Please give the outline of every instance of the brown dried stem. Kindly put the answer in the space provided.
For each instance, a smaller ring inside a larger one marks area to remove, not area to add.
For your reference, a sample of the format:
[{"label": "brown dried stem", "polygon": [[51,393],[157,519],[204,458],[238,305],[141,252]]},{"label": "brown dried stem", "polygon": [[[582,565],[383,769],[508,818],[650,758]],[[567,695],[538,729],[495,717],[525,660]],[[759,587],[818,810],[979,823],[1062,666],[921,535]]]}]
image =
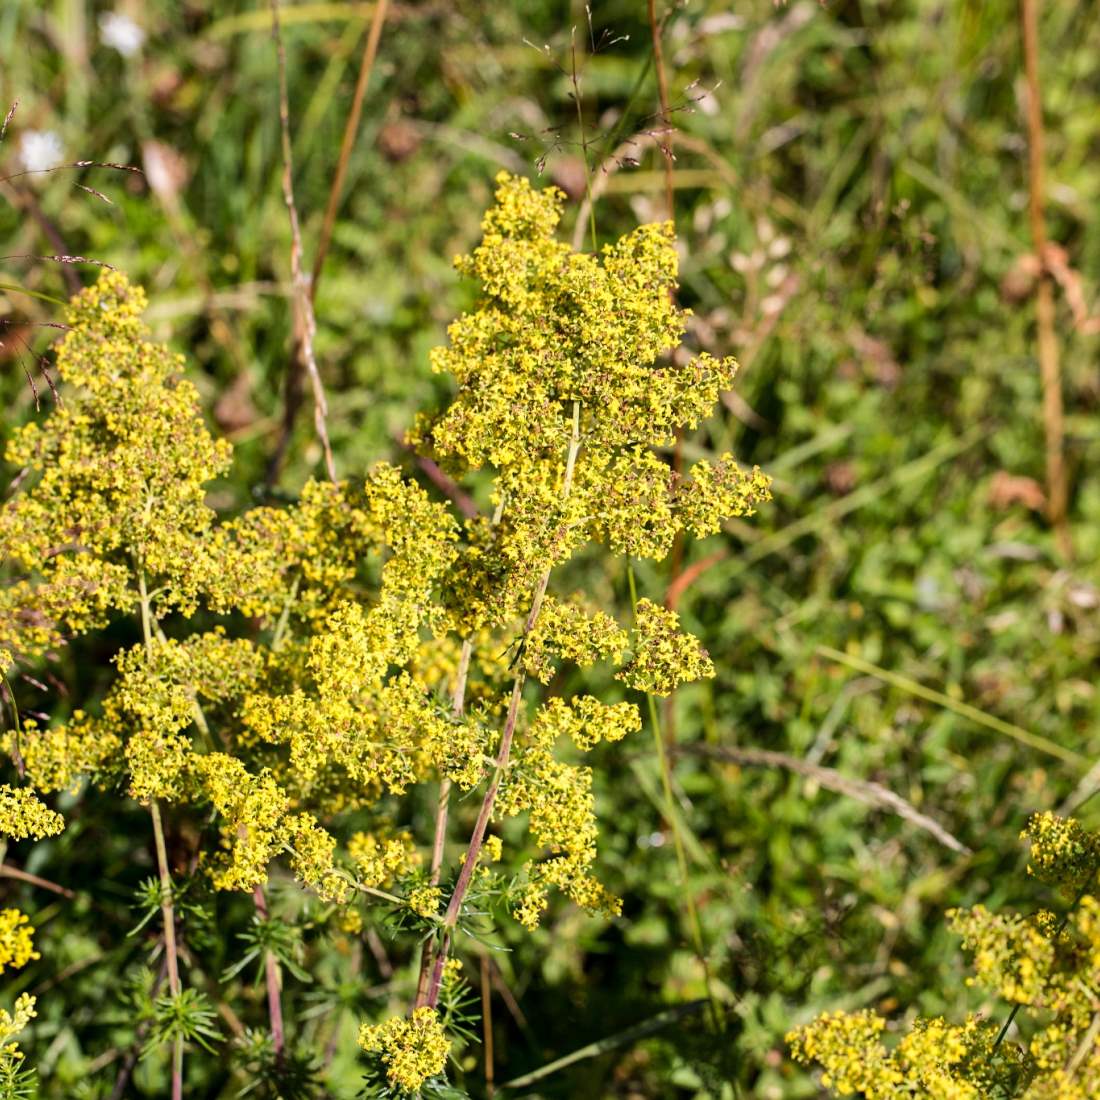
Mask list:
[{"label": "brown dried stem", "polygon": [[361,60],[357,82],[351,106],[346,122],[336,171],[329,194],[313,269],[310,290],[311,300],[315,300],[345,183],[350,156],[353,149],[361,115],[363,101],[376,58],[382,30],[386,16],[388,0],[377,0]]},{"label": "brown dried stem", "polygon": [[[156,854],[159,873],[165,956],[167,967],[169,990],[172,998],[179,998],[181,991],[173,905],[173,887],[167,857],[163,826],[158,804],[155,800],[150,803],[150,812],[153,824]],[[179,1033],[174,1040],[172,1060],[171,1083],[172,1100],[183,1100],[183,1036]]]},{"label": "brown dried stem", "polygon": [[848,777],[830,768],[814,764],[806,760],[770,750],[697,744],[678,748],[677,753],[704,756],[747,767],[778,768],[799,774],[827,789],[902,818],[934,837],[939,843],[960,855],[970,855],[971,850],[941,825],[891,790],[878,783]]},{"label": "brown dried stem", "polygon": [[1047,237],[1044,213],[1044,178],[1045,142],[1039,69],[1038,0],[1021,0],[1020,15],[1027,91],[1026,108],[1028,147],[1029,218],[1034,250],[1042,263],[1036,294],[1038,349],[1043,395],[1043,412],[1046,446],[1047,514],[1054,529],[1060,551],[1068,560],[1072,555],[1072,544],[1067,518],[1068,489],[1064,455],[1064,427],[1062,390],[1058,343],[1055,328],[1055,308],[1053,278],[1044,258],[1047,252]]},{"label": "brown dried stem", "polygon": [[666,216],[669,221],[674,221],[674,194],[673,165],[674,159],[672,147],[671,108],[662,44],[663,21],[658,20],[656,12],[656,0],[648,0],[648,16],[652,38],[654,67],[657,79],[662,129],[660,148],[663,155],[664,164],[666,202]]},{"label": "brown dried stem", "polygon": [[[296,361],[304,363],[313,391],[315,428],[323,450],[327,475],[333,483],[337,480],[327,425],[328,406],[314,353],[316,322],[310,289],[302,264],[302,246],[299,218],[293,190],[293,161],[289,119],[289,105],[285,49],[280,26],[278,0],[271,0],[272,32],[276,44],[279,93],[279,111],[283,168],[282,175],[282,188],[291,228],[291,263],[295,305]],[[285,447],[285,440],[280,446],[279,460]],[[273,480],[271,470],[268,479]]]}]

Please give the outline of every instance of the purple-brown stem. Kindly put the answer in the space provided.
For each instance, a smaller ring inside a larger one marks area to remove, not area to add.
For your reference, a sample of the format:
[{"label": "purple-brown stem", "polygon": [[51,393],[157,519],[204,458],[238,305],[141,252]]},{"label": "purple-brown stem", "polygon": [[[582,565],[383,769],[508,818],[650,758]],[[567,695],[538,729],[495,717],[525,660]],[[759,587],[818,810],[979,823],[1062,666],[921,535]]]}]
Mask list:
[{"label": "purple-brown stem", "polygon": [[[444,968],[463,903],[478,862],[497,793],[509,760],[525,679],[525,671],[521,659],[515,678],[510,702],[492,778],[484,796],[460,873],[443,920],[443,933],[434,960],[426,997],[418,993],[417,1008],[424,1004],[434,1008],[438,1003]],[[569,499],[576,463],[581,444],[581,403],[573,401],[572,428],[563,481],[563,499]],[[524,625],[522,638],[525,643],[537,621],[552,571],[548,567],[541,576],[534,593],[530,610]]]},{"label": "purple-brown stem", "polygon": [[464,861],[443,921],[443,934],[433,965],[424,1003],[434,1008],[438,1002],[444,967],[449,953],[453,932],[480,855],[492,810],[504,771],[507,767],[521,699],[525,675],[522,667],[517,673],[492,779],[484,797]]},{"label": "purple-brown stem", "polygon": [[[280,980],[278,961],[271,950],[265,950],[265,976],[270,1026],[274,1052],[277,1060],[281,1059],[285,1044],[285,1035],[281,1003]],[[257,884],[253,893],[255,907],[257,914],[262,921],[266,921],[270,918],[262,884]]]}]

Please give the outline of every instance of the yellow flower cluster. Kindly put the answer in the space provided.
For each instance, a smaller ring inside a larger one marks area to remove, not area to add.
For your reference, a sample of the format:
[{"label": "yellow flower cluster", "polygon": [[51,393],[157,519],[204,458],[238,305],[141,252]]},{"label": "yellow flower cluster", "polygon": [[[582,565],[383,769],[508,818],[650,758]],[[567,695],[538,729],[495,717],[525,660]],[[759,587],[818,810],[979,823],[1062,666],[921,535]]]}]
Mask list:
[{"label": "yellow flower cluster", "polygon": [[[994,1042],[999,1030],[995,1020],[971,1017],[961,1026],[918,1017],[891,1050],[882,1040],[887,1020],[869,1011],[827,1014],[787,1036],[796,1060],[823,1067],[822,1083],[840,1096],[861,1095],[871,1100],[893,1100],[917,1095],[948,1100],[978,1100],[997,1095],[1013,1095],[1025,1100],[1088,1100],[1100,1094],[1100,1051],[1095,1042],[1095,990],[1100,983],[1100,898],[1081,892],[1061,922],[1047,911],[1030,918],[992,913],[982,906],[950,914],[953,929],[961,934],[975,964],[973,983],[1017,1006],[1026,1040]],[[1023,835],[1032,841],[1032,868],[1051,881],[1086,887],[1097,871],[1093,857],[1100,839],[1074,821],[1048,814],[1034,815]]]},{"label": "yellow flower cluster", "polygon": [[0,1009],[0,1058],[8,1062],[17,1062],[23,1059],[23,1054],[13,1040],[23,1030],[37,1014],[35,1010],[36,998],[25,993],[19,996],[14,1005],[14,1010],[11,1014],[5,1009]]},{"label": "yellow flower cluster", "polygon": [[424,1007],[416,1009],[409,1018],[392,1018],[379,1025],[362,1025],[357,1041],[362,1049],[379,1057],[389,1084],[393,1088],[405,1094],[416,1094],[427,1080],[443,1072],[451,1048],[435,1009]]},{"label": "yellow flower cluster", "polygon": [[372,887],[388,887],[396,879],[405,877],[421,864],[421,859],[410,832],[388,833],[381,831],[374,833],[355,832],[348,841],[348,853],[354,863],[360,883]]},{"label": "yellow flower cluster", "polygon": [[1074,891],[1094,876],[1100,867],[1100,837],[1087,832],[1075,819],[1062,818],[1049,811],[1030,816],[1021,838],[1030,841],[1031,848],[1028,870],[1042,880],[1062,885]]},{"label": "yellow flower cluster", "polygon": [[[198,594],[217,566],[202,549],[214,515],[205,502],[205,483],[224,472],[229,463],[229,444],[214,441],[200,419],[196,388],[181,377],[182,361],[162,346],[149,342],[140,318],[146,297],[119,273],[109,272],[74,298],[67,317],[69,330],[57,350],[56,371],[73,395],[42,424],[32,423],[12,434],[6,460],[30,471],[28,487],[0,508],[0,555],[40,580],[32,586],[15,585],[0,605],[0,642],[13,636],[13,650],[35,650],[56,638],[59,625],[76,632],[103,625],[111,611],[132,611],[137,604],[130,578],[135,561],[151,580],[160,609],[193,610]],[[48,624],[35,631],[19,630],[22,611],[29,603]]]},{"label": "yellow flower cluster", "polygon": [[7,783],[0,786],[0,835],[19,840],[31,837],[38,839],[59,834],[64,829],[64,821],[60,814],[51,810],[28,788],[14,788]]},{"label": "yellow flower cluster", "polygon": [[408,895],[407,902],[410,909],[418,915],[424,918],[431,918],[438,915],[443,892],[440,887],[427,885],[414,888]]},{"label": "yellow flower cluster", "polygon": [[[452,376],[455,396],[436,416],[421,418],[412,437],[458,474],[484,467],[495,515],[456,523],[448,508],[386,463],[354,483],[307,482],[295,501],[219,521],[206,502],[206,484],[226,471],[231,448],[211,438],[177,356],[150,341],[140,318],[145,296],[112,271],[74,299],[57,361],[67,398],[45,422],[22,429],[8,446],[8,460],[29,470],[23,489],[0,507],[0,557],[17,575],[0,593],[0,668],[123,614],[140,624],[142,642],[117,654],[115,679],[94,715],[77,710],[64,724],[25,723],[18,746],[29,782],[40,791],[74,790],[84,781],[214,817],[221,843],[200,857],[216,889],[250,891],[266,880],[272,861],[285,856],[297,880],[341,906],[358,886],[369,892],[396,884],[410,911],[438,920],[446,901],[442,887],[424,883],[415,838],[392,827],[387,812],[418,783],[446,781],[469,792],[495,774],[490,822],[525,814],[536,849],[512,898],[518,920],[534,928],[554,887],[587,910],[615,914],[621,905],[593,876],[598,837],[590,768],[557,757],[620,739],[641,727],[637,707],[581,695],[522,707],[525,676],[547,685],[565,665],[609,663],[628,687],[662,695],[714,671],[699,641],[680,631],[677,615],[643,599],[632,632],[583,599],[548,593],[550,573],[591,542],[621,553],[661,558],[684,530],[703,537],[769,498],[769,479],[726,456],[678,475],[661,454],[681,430],[696,427],[734,377],[734,361],[674,356],[687,316],[674,299],[678,263],[670,224],[645,225],[591,256],[555,239],[563,195],[504,175],[482,224],[482,242],[456,266],[481,285],[481,302],[449,328],[449,343],[432,354],[433,369]],[[391,1088],[413,1093],[444,1068],[449,1048],[438,1015],[428,1008],[361,1032],[360,1044],[379,1059]],[[14,837],[53,835],[63,824],[28,788],[0,787],[0,830]],[[340,852],[330,820],[352,810],[363,827]],[[492,836],[475,859],[500,859],[502,843]],[[225,616],[226,628],[199,628],[202,617]]]},{"label": "yellow flower cluster", "polygon": [[[95,718],[80,710],[75,710],[67,724],[43,729],[34,718],[24,718],[18,741],[18,748],[24,762],[27,780],[40,792],[67,791],[75,792],[85,777],[90,775],[105,781],[113,777],[119,766],[123,742],[104,720]],[[15,746],[15,734],[7,734],[0,743],[10,753]]]},{"label": "yellow flower cluster", "polygon": [[617,678],[640,691],[659,696],[668,696],[680,684],[714,676],[714,667],[708,655],[696,638],[679,631],[679,614],[645,599],[638,601],[636,611],[637,622],[633,634],[633,655],[631,661],[617,674]]},{"label": "yellow flower cluster", "polygon": [[0,911],[0,974],[8,967],[17,968],[24,966],[28,961],[42,957],[34,949],[33,941],[34,927],[29,925],[28,918],[17,909],[7,908]]},{"label": "yellow flower cluster", "polygon": [[415,677],[405,670],[390,671],[415,655],[417,644],[416,621],[400,628],[394,611],[381,604],[365,612],[360,605],[348,602],[337,608],[310,642],[307,666],[312,676],[311,690],[299,687],[289,694],[255,694],[248,697],[241,712],[246,728],[260,741],[288,745],[291,764],[300,781],[313,779],[336,766],[363,792],[403,794],[411,784],[430,777],[437,769],[466,789],[478,783],[483,772],[484,734],[474,719],[454,719]]},{"label": "yellow flower cluster", "polygon": [[860,1095],[870,1100],[908,1100],[916,1095],[934,1100],[983,1100],[991,1095],[998,1075],[993,1052],[996,1026],[978,1016],[970,1016],[962,1026],[950,1025],[941,1018],[919,1019],[893,1050],[888,1050],[882,1039],[887,1023],[883,1017],[866,1009],[851,1013],[828,1013],[788,1036],[795,1058],[808,1064],[815,1062],[823,1066],[822,1084],[840,1096]]},{"label": "yellow flower cluster", "polygon": [[750,513],[755,504],[768,498],[768,480],[759,470],[743,471],[726,455],[714,466],[699,462],[683,482],[652,449],[669,445],[678,429],[695,427],[733,380],[736,364],[702,355],[687,362],[662,358],[680,343],[686,315],[673,301],[678,265],[671,224],[644,225],[595,255],[576,252],[554,236],[561,212],[561,193],[553,188],[535,191],[526,180],[500,174],[495,204],[484,217],[481,245],[455,262],[459,271],[479,281],[484,296],[477,309],[459,318],[449,329],[449,344],[433,351],[433,369],[452,375],[458,392],[435,418],[423,417],[412,437],[446,463],[494,468],[495,498],[502,511],[497,523],[471,520],[463,533],[470,550],[458,559],[453,589],[462,594],[455,621],[463,634],[486,624],[501,627],[522,608],[538,576],[593,537],[607,543],[614,552],[663,557],[680,529],[714,532],[723,517]]},{"label": "yellow flower cluster", "polygon": [[575,600],[561,600],[548,595],[543,601],[537,621],[527,636],[523,657],[527,672],[543,683],[549,683],[558,669],[557,661],[566,660],[583,668],[602,660],[620,661],[627,645],[628,635],[611,616],[599,610],[587,611]]}]

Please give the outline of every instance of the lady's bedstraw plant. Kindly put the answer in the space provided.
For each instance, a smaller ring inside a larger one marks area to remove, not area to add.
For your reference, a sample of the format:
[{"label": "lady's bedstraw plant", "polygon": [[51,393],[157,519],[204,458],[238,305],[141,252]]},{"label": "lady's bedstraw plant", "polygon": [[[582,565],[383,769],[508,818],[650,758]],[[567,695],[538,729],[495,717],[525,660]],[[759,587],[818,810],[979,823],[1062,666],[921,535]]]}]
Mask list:
[{"label": "lady's bedstraw plant", "polygon": [[[1069,903],[1061,917],[1046,909],[1030,917],[994,914],[982,906],[949,914],[953,929],[960,934],[973,959],[975,974],[969,981],[1013,1006],[1004,1020],[971,1015],[960,1025],[940,1019],[916,1019],[891,1048],[882,1041],[888,1026],[884,1017],[867,1010],[826,1014],[788,1036],[796,1059],[823,1066],[822,1083],[840,1096],[862,1096],[872,1100],[924,1097],[930,1100],[987,1100],[1004,1097],[1025,1100],[1090,1100],[1100,1093],[1100,899],[1093,893],[1100,864],[1100,835],[1088,833],[1075,821],[1046,813],[1033,816],[1022,836],[1031,842],[1030,873],[1061,888]],[[1022,1038],[1009,1037],[1009,1026],[1019,1015]]]},{"label": "lady's bedstraw plant", "polygon": [[[592,541],[617,554],[661,559],[681,529],[704,537],[768,497],[768,479],[725,458],[676,476],[659,452],[681,428],[695,428],[733,378],[732,360],[666,358],[682,337],[684,315],[670,297],[678,266],[670,226],[646,225],[591,256],[554,240],[562,196],[502,174],[481,244],[457,266],[482,286],[480,306],[454,323],[432,366],[454,378],[454,397],[442,411],[419,421],[413,439],[457,475],[484,469],[491,480],[491,514],[462,522],[391,466],[378,465],[360,483],[307,483],[296,503],[220,522],[205,503],[204,486],[230,463],[229,447],[209,436],[179,360],[148,340],[140,322],[144,296],[114,272],[75,298],[57,366],[66,387],[65,405],[12,439],[7,458],[30,473],[0,514],[0,548],[20,577],[0,594],[0,648],[27,663],[70,636],[131,616],[142,640],[116,656],[117,677],[100,705],[51,727],[27,720],[7,740],[23,779],[0,794],[0,827],[12,838],[53,833],[62,823],[38,796],[78,787],[85,778],[148,805],[160,875],[161,938],[169,968],[168,1015],[190,994],[176,937],[173,880],[163,833],[186,813],[199,837],[194,859],[217,889],[252,893],[264,915],[264,887],[277,861],[330,904],[345,928],[358,926],[360,904],[383,907],[426,945],[412,1014],[362,1027],[371,1083],[381,1094],[410,1095],[442,1082],[462,995],[454,950],[491,898],[533,929],[555,888],[586,910],[617,915],[620,904],[594,874],[597,840],[591,770],[559,755],[566,741],[580,754],[640,728],[635,704],[527,690],[529,679],[547,685],[562,664],[610,663],[626,687],[663,695],[712,671],[708,657],[671,612],[643,599],[631,630],[575,595],[550,591],[554,571]],[[418,784],[439,784],[434,832],[419,833],[409,794]],[[182,1090],[184,1043],[202,1029],[195,1013],[190,1026],[160,1029],[172,1043],[173,1089]],[[449,814],[452,786],[478,811],[468,835]],[[525,816],[528,837],[509,829],[505,847],[501,824]],[[225,616],[222,627],[198,629],[199,613]],[[493,872],[501,859],[517,873]]]}]

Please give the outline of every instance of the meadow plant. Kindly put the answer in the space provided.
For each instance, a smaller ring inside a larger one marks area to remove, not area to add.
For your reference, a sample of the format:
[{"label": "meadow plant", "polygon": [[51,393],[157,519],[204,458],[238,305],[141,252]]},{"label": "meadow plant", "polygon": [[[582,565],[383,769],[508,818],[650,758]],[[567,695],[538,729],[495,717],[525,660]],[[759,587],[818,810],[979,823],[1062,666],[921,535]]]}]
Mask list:
[{"label": "meadow plant", "polygon": [[[734,377],[733,361],[676,354],[686,317],[673,298],[678,262],[670,224],[644,225],[593,255],[575,251],[555,238],[563,195],[502,174],[480,244],[456,266],[481,286],[478,307],[455,321],[431,365],[452,382],[450,402],[419,419],[409,440],[453,476],[483,487],[487,512],[461,520],[395,467],[380,463],[359,480],[308,482],[294,501],[221,519],[207,503],[208,486],[229,468],[231,447],[208,432],[182,360],[149,339],[141,319],[146,296],[115,271],[74,297],[56,359],[64,403],[11,438],[7,459],[25,472],[0,513],[0,551],[14,577],[0,594],[0,643],[6,666],[32,667],[74,635],[116,631],[129,620],[138,642],[115,653],[113,681],[100,702],[53,721],[23,716],[5,736],[18,780],[0,789],[0,831],[14,840],[55,835],[64,822],[42,799],[62,791],[147,805],[159,872],[143,892],[147,923],[158,913],[168,992],[157,999],[149,1051],[170,1045],[173,1095],[184,1095],[184,1046],[211,1048],[219,1041],[208,993],[189,980],[197,948],[180,942],[181,875],[253,897],[258,921],[248,957],[266,962],[273,1064],[290,1072],[279,984],[295,967],[266,901],[276,863],[349,931],[382,914],[423,950],[410,1014],[364,1023],[359,1035],[371,1089],[400,1097],[444,1087],[451,1044],[462,1041],[464,992],[455,948],[492,918],[536,928],[554,890],[588,912],[618,915],[621,903],[596,872],[598,831],[587,751],[640,729],[635,702],[553,693],[561,667],[603,665],[626,690],[667,696],[681,684],[714,674],[708,655],[669,609],[641,599],[629,627],[579,593],[550,590],[557,570],[593,543],[620,557],[664,558],[682,531],[704,537],[769,498],[768,477],[727,457],[676,473],[662,454],[681,430],[696,428]],[[0,914],[0,954],[16,967],[33,952],[25,916],[9,909]],[[420,831],[410,800],[421,785],[435,785],[434,833]],[[26,997],[2,1023],[11,1036],[34,1015]],[[472,823],[450,803],[456,788],[476,810]],[[23,1073],[11,1046],[3,1064]]]},{"label": "meadow plant", "polygon": [[1078,822],[1047,813],[1033,815],[1021,837],[1030,841],[1029,873],[1059,888],[1069,901],[1061,918],[1047,908],[1029,916],[995,913],[980,905],[948,913],[950,923],[972,957],[974,974],[967,982],[1012,1005],[1004,1020],[972,1013],[959,1025],[940,1018],[914,1018],[890,1047],[882,1040],[891,1028],[886,1018],[870,1010],[827,1013],[787,1036],[796,1060],[822,1067],[821,1082],[837,1096],[862,1096],[874,1100],[927,1097],[931,1100],[981,1100],[1018,1097],[1022,1100],[1088,1100],[1100,1093],[1100,1006],[1095,995],[1100,975],[1100,900],[1093,891],[1100,862],[1100,837],[1083,829]]}]

